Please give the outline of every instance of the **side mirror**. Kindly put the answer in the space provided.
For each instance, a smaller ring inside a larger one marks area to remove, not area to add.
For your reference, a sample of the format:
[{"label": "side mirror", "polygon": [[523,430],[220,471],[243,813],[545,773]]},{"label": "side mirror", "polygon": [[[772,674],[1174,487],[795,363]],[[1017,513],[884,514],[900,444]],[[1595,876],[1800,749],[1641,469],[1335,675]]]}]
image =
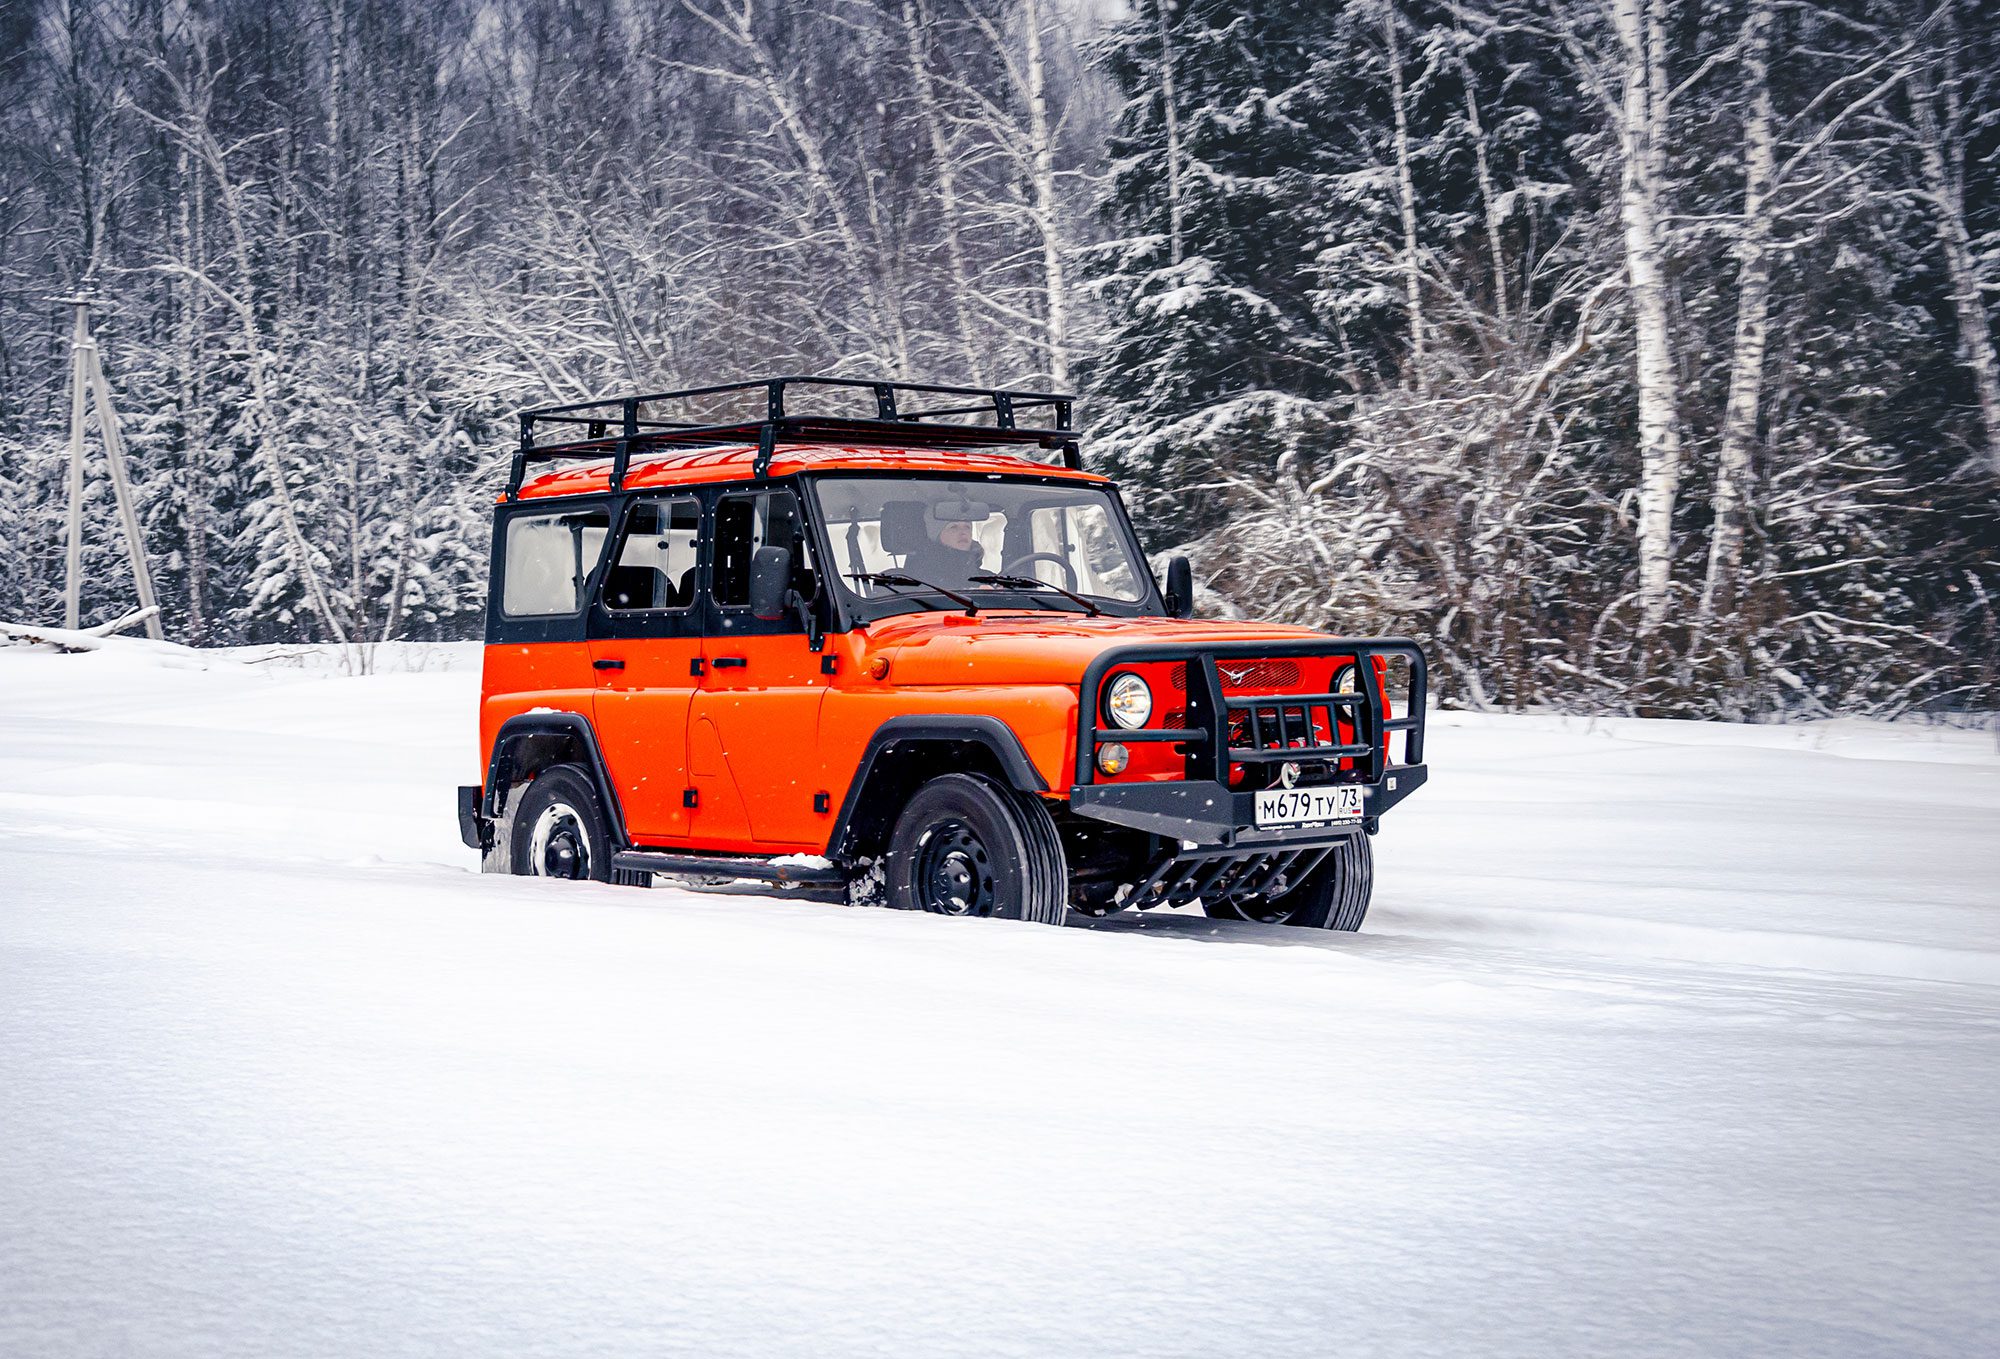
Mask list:
[{"label": "side mirror", "polygon": [[752,615],[761,621],[777,621],[786,615],[792,563],[791,551],[783,547],[767,546],[758,548],[753,552],[749,572],[749,604]]},{"label": "side mirror", "polygon": [[1177,555],[1169,560],[1166,572],[1166,592],[1165,605],[1168,615],[1175,618],[1190,618],[1193,613],[1193,583],[1191,565],[1187,557]]}]

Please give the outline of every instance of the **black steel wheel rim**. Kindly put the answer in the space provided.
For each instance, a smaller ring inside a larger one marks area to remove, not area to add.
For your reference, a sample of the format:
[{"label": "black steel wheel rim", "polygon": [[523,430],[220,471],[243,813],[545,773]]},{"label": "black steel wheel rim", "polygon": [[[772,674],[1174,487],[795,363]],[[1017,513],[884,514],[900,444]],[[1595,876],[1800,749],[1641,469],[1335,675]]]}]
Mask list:
[{"label": "black steel wheel rim", "polygon": [[[1222,912],[1248,923],[1273,924],[1287,923],[1296,913],[1297,902],[1294,896],[1299,884],[1287,882],[1279,893],[1262,892],[1224,897],[1218,904]],[[1219,914],[1211,910],[1210,915]]]},{"label": "black steel wheel rim", "polygon": [[992,913],[995,888],[991,860],[983,843],[966,823],[952,819],[933,826],[925,834],[918,847],[914,876],[917,899],[925,911],[944,914],[984,916]]},{"label": "black steel wheel rim", "polygon": [[1277,924],[1286,922],[1294,912],[1282,901],[1259,896],[1246,901],[1230,900],[1227,904],[1229,909],[1244,921],[1252,923]]}]

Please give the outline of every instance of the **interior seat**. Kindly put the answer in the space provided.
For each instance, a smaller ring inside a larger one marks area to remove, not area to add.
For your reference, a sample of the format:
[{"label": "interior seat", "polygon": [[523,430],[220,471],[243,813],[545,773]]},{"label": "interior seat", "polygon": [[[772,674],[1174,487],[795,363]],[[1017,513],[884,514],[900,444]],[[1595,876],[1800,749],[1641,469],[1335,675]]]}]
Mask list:
[{"label": "interior seat", "polygon": [[880,521],[880,536],[883,549],[905,560],[912,551],[920,550],[928,540],[926,529],[926,504],[921,501],[893,501],[884,503]]}]

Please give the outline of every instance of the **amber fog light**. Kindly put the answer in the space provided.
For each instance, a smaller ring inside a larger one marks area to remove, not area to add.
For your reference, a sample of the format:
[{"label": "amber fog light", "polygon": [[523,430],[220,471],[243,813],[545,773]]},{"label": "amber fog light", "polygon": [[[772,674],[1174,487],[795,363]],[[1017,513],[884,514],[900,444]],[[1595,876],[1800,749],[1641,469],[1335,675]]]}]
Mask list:
[{"label": "amber fog light", "polygon": [[1098,769],[1105,774],[1114,776],[1125,770],[1129,763],[1129,749],[1122,744],[1113,742],[1102,745],[1097,750],[1096,761]]}]

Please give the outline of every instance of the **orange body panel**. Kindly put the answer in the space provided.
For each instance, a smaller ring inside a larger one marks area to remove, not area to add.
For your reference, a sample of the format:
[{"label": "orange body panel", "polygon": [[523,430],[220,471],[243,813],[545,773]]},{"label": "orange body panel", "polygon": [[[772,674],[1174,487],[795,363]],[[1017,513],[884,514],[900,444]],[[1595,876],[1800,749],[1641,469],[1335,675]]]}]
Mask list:
[{"label": "orange body panel", "polygon": [[825,788],[816,751],[821,704],[829,688],[819,654],[811,651],[803,634],[705,637],[706,671],[693,705],[705,762],[695,778],[701,801],[694,815],[692,834],[704,847],[768,852],[823,849],[831,818],[813,812],[813,794]]},{"label": "orange body panel", "polygon": [[618,791],[629,835],[637,842],[666,840],[688,834],[691,813],[683,799],[687,787],[689,718],[697,683],[690,666],[702,653],[701,637],[606,639],[589,642],[592,660],[622,661],[625,669],[600,671],[595,701],[595,729],[611,782]]},{"label": "orange body panel", "polygon": [[579,714],[587,719],[593,718],[596,683],[588,645],[581,642],[487,645],[483,657],[480,723],[482,776],[500,726],[508,719],[540,709]]}]

